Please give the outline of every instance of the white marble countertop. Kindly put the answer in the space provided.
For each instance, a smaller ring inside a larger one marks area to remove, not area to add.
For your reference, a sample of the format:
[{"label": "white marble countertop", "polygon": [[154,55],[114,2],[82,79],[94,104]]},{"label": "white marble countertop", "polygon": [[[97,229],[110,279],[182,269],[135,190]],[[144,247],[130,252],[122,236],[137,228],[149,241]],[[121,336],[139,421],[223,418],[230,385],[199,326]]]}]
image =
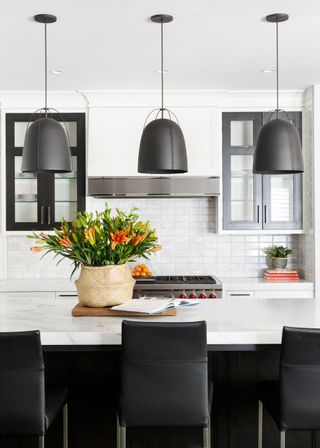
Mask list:
[{"label": "white marble countertop", "polygon": [[[179,309],[176,316],[142,318],[147,321],[154,321],[169,322],[206,320],[208,331],[208,345],[225,345],[279,344],[281,339],[282,326],[320,327],[320,303],[312,299],[263,299],[257,300],[245,298],[224,300],[202,300],[198,307]],[[46,297],[24,298],[18,294],[8,297],[3,293],[0,298],[0,331],[22,331],[38,329],[41,333],[42,344],[46,346],[55,345],[67,346],[86,345],[119,345],[121,341],[121,327],[122,317],[71,317],[71,310],[76,303],[75,299],[62,300],[56,299],[50,300]]]},{"label": "white marble countertop", "polygon": [[[72,292],[76,291],[74,281],[67,278],[44,278],[36,279],[14,279],[0,280],[0,293],[3,292]],[[270,282],[258,277],[219,277],[223,285],[223,290],[293,290],[313,290],[314,286],[312,282],[301,280],[297,282]]]},{"label": "white marble countertop", "polygon": [[314,283],[303,279],[296,281],[291,282],[285,281],[280,281],[272,282],[265,279],[261,277],[219,277],[223,285],[223,290],[278,290],[276,291],[285,290],[307,290],[309,291],[314,289]]},{"label": "white marble countertop", "polygon": [[77,277],[76,275],[72,281],[68,278],[40,278],[18,279],[12,279],[0,280],[0,292],[71,292],[76,291],[74,281]]}]

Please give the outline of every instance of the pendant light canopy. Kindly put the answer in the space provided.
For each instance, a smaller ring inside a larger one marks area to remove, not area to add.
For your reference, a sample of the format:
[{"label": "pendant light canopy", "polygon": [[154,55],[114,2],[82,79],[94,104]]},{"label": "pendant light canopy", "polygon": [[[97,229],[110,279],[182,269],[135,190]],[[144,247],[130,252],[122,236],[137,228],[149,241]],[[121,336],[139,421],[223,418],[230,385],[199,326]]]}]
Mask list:
[{"label": "pendant light canopy", "polygon": [[55,16],[46,14],[39,14],[34,17],[34,21],[44,24],[45,36],[45,104],[44,108],[37,110],[34,115],[39,113],[40,117],[28,125],[25,137],[22,161],[22,172],[36,173],[59,172],[70,172],[72,169],[70,149],[67,138],[67,130],[63,129],[60,123],[52,118],[48,117],[50,110],[47,105],[47,75],[48,71],[47,66],[47,24],[56,22],[57,18]]},{"label": "pendant light canopy", "polygon": [[[138,164],[138,172],[142,173],[157,174],[167,174],[184,173],[188,171],[187,156],[184,137],[175,114],[164,107],[164,78],[163,55],[163,24],[174,21],[171,15],[158,14],[151,17],[152,22],[161,23],[161,108],[151,111],[146,120],[140,144]],[[155,113],[155,119],[147,124],[149,117]],[[165,113],[168,117],[163,117]]]},{"label": "pendant light canopy", "polygon": [[[287,114],[279,109],[279,57],[278,24],[288,20],[289,16],[286,14],[270,14],[266,18],[267,22],[276,23],[276,76],[277,106],[275,111],[269,115],[271,119],[276,114],[276,117],[268,121],[262,128],[258,136],[253,165],[253,172],[257,174],[281,174],[300,173],[304,171],[302,154],[300,138],[297,130],[290,120]],[[280,112],[282,113],[285,118],[280,118]]]}]

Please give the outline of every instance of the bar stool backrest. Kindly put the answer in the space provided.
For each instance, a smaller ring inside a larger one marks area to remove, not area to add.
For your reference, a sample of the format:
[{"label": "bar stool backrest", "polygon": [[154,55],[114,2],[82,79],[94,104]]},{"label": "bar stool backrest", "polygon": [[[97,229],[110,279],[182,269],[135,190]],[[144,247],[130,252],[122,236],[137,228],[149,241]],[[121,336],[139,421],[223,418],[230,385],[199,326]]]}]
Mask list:
[{"label": "bar stool backrest", "polygon": [[40,338],[40,334],[37,330],[28,332],[22,332],[0,333],[0,434],[33,434],[35,435],[44,433],[44,408],[45,404],[44,379],[44,368]]},{"label": "bar stool backrest", "polygon": [[283,331],[280,367],[280,411],[283,427],[287,429],[320,429],[320,330],[303,328],[284,327]]},{"label": "bar stool backrest", "polygon": [[207,359],[206,322],[177,323],[141,322],[123,321],[122,328],[122,392],[120,401],[121,417],[124,426],[197,426],[202,427],[207,425],[208,419],[208,392]]}]

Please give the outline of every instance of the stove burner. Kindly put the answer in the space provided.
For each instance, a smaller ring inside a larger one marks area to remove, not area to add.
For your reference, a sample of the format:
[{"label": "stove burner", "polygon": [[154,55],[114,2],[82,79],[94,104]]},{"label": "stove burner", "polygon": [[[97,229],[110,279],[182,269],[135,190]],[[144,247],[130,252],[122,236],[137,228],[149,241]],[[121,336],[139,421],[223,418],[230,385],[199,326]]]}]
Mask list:
[{"label": "stove burner", "polygon": [[210,276],[185,276],[185,283],[188,284],[216,284],[216,280]]},{"label": "stove burner", "polygon": [[178,284],[197,284],[201,285],[216,284],[216,280],[210,276],[158,276],[154,277],[150,277],[142,278],[137,279],[136,284],[171,284],[173,285]]},{"label": "stove burner", "polygon": [[184,277],[182,276],[158,276],[155,278],[155,282],[158,284],[164,284],[162,283],[169,284],[184,284],[185,282]]}]

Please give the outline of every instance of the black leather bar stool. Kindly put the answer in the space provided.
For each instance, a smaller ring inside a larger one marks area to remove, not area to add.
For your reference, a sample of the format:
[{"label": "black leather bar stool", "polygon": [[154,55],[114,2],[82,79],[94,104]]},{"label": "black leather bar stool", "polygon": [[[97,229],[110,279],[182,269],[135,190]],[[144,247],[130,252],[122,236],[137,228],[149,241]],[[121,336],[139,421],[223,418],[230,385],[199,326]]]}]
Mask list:
[{"label": "black leather bar stool", "polygon": [[38,436],[39,442],[39,448],[44,448],[44,434],[63,406],[63,447],[68,448],[67,419],[67,389],[62,387],[45,388],[44,373],[44,366],[39,331],[32,331],[28,332],[22,332],[0,333],[0,435],[29,435]]},{"label": "black leather bar stool", "polygon": [[257,385],[259,402],[258,433],[258,447],[262,448],[263,424],[263,405],[266,408],[276,423],[280,431],[280,442],[281,448],[285,448],[285,435],[287,430],[320,430],[320,330],[299,328],[284,327],[283,331],[279,377],[279,381],[263,381]]},{"label": "black leather bar stool", "polygon": [[117,434],[118,448],[126,448],[126,427],[198,427],[203,428],[203,446],[207,448],[211,447],[210,436],[210,416],[212,393],[208,393],[208,387],[206,322],[174,323],[144,322],[122,321],[122,386],[117,423]]}]

